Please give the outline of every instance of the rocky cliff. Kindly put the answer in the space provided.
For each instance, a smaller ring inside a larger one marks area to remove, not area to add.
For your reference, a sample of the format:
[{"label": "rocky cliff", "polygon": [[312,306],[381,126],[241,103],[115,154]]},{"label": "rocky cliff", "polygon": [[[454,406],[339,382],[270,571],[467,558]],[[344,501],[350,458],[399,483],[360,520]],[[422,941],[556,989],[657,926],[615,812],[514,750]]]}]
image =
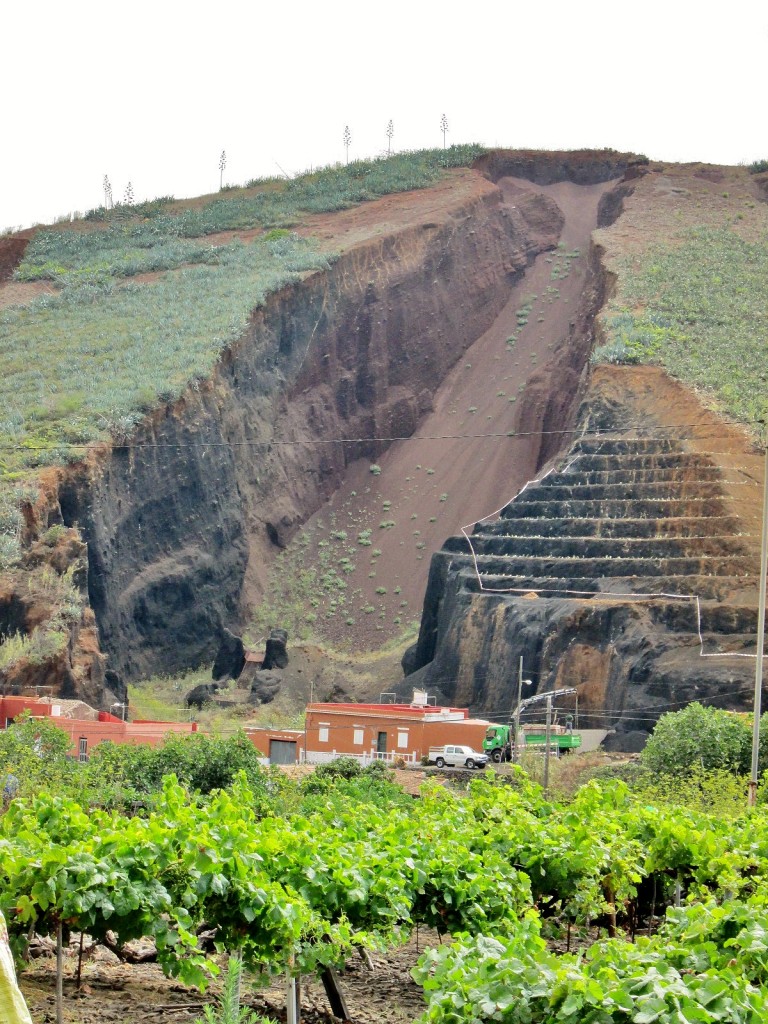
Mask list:
[{"label": "rocky cliff", "polygon": [[[760,470],[735,429],[731,446],[738,456],[723,468],[706,452],[715,418],[658,369],[602,368],[591,384],[580,410],[578,439],[492,520],[477,524],[470,535],[450,538],[433,558],[418,644],[408,657],[409,671],[419,671],[419,683],[440,691],[450,702],[486,713],[505,714],[516,704],[518,661],[533,684],[524,695],[577,686],[585,725],[617,728],[613,743],[620,749],[632,749],[662,712],[698,699],[723,707],[750,707],[757,617],[757,559],[741,492]],[[717,444],[728,446],[721,426]]]},{"label": "rocky cliff", "polygon": [[[83,463],[52,474],[44,500],[27,510],[27,546],[30,551],[46,528],[61,523],[73,542],[82,540],[83,579],[90,609],[72,634],[67,665],[79,664],[91,690],[103,687],[104,659],[123,679],[176,671],[213,657],[222,627],[240,628],[247,607],[259,599],[270,562],[301,524],[336,490],[351,460],[377,457],[394,437],[409,437],[432,406],[433,391],[470,344],[486,330],[509,298],[510,288],[537,254],[556,246],[564,220],[556,202],[544,195],[515,193],[515,203],[505,201],[504,184],[512,176],[543,183],[565,181],[587,184],[620,178],[629,159],[617,154],[500,154],[482,160],[476,172],[461,172],[462,187],[444,186],[440,201],[394,197],[365,205],[369,230],[347,242],[331,267],[273,295],[253,315],[247,332],[225,352],[211,378],[188,390],[182,399],[150,414],[133,435],[93,451]],[[571,415],[592,338],[591,316],[599,303],[601,279],[596,265],[584,301],[573,313],[570,338],[530,380],[521,398],[517,423],[533,436],[546,424]],[[531,459],[541,462],[557,448],[558,440],[546,435],[531,443]],[[407,216],[390,216],[393,207],[407,207]],[[15,607],[13,584],[7,602],[10,617]]]},{"label": "rocky cliff", "polygon": [[[503,304],[510,283],[537,249],[520,223],[506,215],[498,189],[479,178],[474,197],[446,211],[440,221],[420,222],[344,253],[331,268],[273,296],[254,314],[247,334],[225,354],[214,376],[179,402],[156,412],[130,440],[64,479],[59,494],[62,521],[67,526],[77,524],[88,546],[88,594],[111,665],[127,677],[179,669],[213,656],[221,626],[240,626],[246,585],[255,597],[270,555],[337,485],[349,460],[364,455],[374,457],[387,442],[374,440],[411,434],[430,402],[431,389]],[[366,439],[356,443],[323,443],[332,438]]]}]

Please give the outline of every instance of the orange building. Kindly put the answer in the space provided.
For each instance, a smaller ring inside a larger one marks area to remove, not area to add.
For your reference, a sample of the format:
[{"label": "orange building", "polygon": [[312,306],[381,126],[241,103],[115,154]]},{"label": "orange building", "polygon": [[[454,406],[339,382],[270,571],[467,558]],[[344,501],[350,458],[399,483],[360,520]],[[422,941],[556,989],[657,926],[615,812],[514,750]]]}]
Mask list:
[{"label": "orange building", "polygon": [[127,722],[107,712],[97,711],[81,701],[49,698],[0,696],[0,729],[4,729],[26,710],[34,718],[49,718],[59,728],[70,735],[72,742],[71,754],[82,760],[86,760],[92,748],[104,740],[119,743],[159,745],[169,733],[180,734],[189,734],[197,731],[197,723],[175,723],[141,720]]},{"label": "orange building", "polygon": [[[323,763],[340,756],[355,756],[366,763],[373,760],[419,762],[430,747],[459,742],[480,751],[489,722],[471,718],[467,709],[440,707],[428,703],[426,693],[416,690],[412,704],[356,703],[314,703],[307,706],[304,731],[263,727],[246,728],[245,732],[259,752],[272,764]],[[0,731],[26,711],[34,718],[48,718],[72,738],[71,754],[84,761],[99,742],[161,744],[168,734],[190,734],[198,731],[197,723],[174,723],[145,720],[125,721],[109,712],[97,711],[81,701],[50,698],[0,696]]]},{"label": "orange building", "polygon": [[307,762],[323,762],[342,755],[355,755],[364,760],[404,761],[418,764],[430,747],[453,743],[467,745],[478,751],[482,750],[482,742],[490,722],[471,718],[467,709],[437,706],[427,703],[427,694],[416,690],[412,704],[352,703],[314,703],[307,706],[305,749]]},{"label": "orange building", "polygon": [[304,731],[257,726],[258,727],[245,727],[245,733],[260,753],[271,764],[294,764],[303,760],[304,744]]}]

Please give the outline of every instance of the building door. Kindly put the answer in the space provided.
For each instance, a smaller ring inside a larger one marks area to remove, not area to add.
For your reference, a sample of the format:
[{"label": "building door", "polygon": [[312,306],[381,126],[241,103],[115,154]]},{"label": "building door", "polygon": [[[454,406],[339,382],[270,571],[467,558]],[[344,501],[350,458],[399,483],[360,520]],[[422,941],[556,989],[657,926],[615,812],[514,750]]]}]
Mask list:
[{"label": "building door", "polygon": [[376,748],[378,753],[382,754],[386,753],[387,749],[387,731],[379,731],[377,737],[377,744]]},{"label": "building door", "polygon": [[295,764],[297,761],[297,741],[292,741],[278,740],[270,739],[269,744],[269,758],[270,764]]},{"label": "building door", "polygon": [[85,762],[88,760],[87,745],[88,744],[87,737],[79,737],[78,754],[78,758],[80,762]]}]

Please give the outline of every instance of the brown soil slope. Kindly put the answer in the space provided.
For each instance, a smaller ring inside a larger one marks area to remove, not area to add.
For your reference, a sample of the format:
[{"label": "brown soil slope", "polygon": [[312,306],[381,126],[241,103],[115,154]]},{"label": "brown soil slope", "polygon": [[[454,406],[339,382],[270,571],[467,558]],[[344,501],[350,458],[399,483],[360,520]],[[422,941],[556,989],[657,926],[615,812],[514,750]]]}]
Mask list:
[{"label": "brown soil slope", "polygon": [[[349,466],[340,487],[306,527],[301,557],[316,562],[330,546],[336,563],[345,558],[346,599],[316,591],[315,629],[332,642],[359,649],[378,645],[402,631],[404,624],[418,618],[431,555],[448,535],[499,508],[533,474],[547,448],[558,447],[590,345],[589,318],[597,300],[597,285],[589,260],[590,234],[597,224],[599,201],[610,185],[577,185],[567,181],[541,187],[524,180],[506,178],[498,182],[507,212],[536,247],[546,246],[509,290],[507,300],[489,328],[479,336],[429,397],[430,410],[421,418],[413,437],[397,441],[375,460],[361,459]],[[299,566],[290,549],[282,561],[296,574]],[[370,544],[361,546],[355,540],[368,530]],[[556,432],[543,439],[542,429]]]}]

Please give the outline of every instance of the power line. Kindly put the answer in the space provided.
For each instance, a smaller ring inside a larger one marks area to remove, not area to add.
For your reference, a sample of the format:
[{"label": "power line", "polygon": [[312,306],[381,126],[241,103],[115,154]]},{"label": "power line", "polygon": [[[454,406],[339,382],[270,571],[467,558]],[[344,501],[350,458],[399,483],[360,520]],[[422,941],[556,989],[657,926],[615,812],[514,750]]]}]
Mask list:
[{"label": "power line", "polygon": [[[710,696],[702,696],[694,701],[684,700],[669,701],[656,704],[644,705],[634,709],[614,710],[602,707],[596,708],[580,707],[579,716],[586,719],[590,718],[609,719],[617,723],[622,721],[637,722],[656,722],[659,716],[647,717],[642,714],[635,714],[661,709],[685,706],[695,702],[700,703],[715,701],[724,697],[735,696],[751,696],[751,691],[745,692],[742,688],[718,692]],[[485,713],[484,717],[493,720],[508,721],[510,712],[492,712]]]},{"label": "power line", "polygon": [[[113,450],[204,448],[223,448],[324,445],[333,444],[360,444],[408,442],[439,440],[512,440],[531,437],[580,435],[579,440],[588,439],[611,440],[613,435],[632,430],[643,431],[635,436],[623,436],[615,440],[633,441],[673,440],[680,443],[693,442],[729,436],[726,430],[688,436],[670,436],[670,430],[695,428],[700,425],[694,422],[667,428],[646,429],[641,425],[631,425],[581,433],[579,428],[547,430],[420,435],[287,439],[250,439],[246,440],[114,443],[107,439],[84,442],[59,441],[48,445],[0,444],[1,451],[52,451],[58,448],[80,450],[107,445]],[[731,451],[702,451],[691,454],[712,455],[734,455]],[[601,453],[572,452],[575,458]],[[638,453],[614,453],[617,458],[639,454]],[[678,452],[656,454],[686,454]]]}]

